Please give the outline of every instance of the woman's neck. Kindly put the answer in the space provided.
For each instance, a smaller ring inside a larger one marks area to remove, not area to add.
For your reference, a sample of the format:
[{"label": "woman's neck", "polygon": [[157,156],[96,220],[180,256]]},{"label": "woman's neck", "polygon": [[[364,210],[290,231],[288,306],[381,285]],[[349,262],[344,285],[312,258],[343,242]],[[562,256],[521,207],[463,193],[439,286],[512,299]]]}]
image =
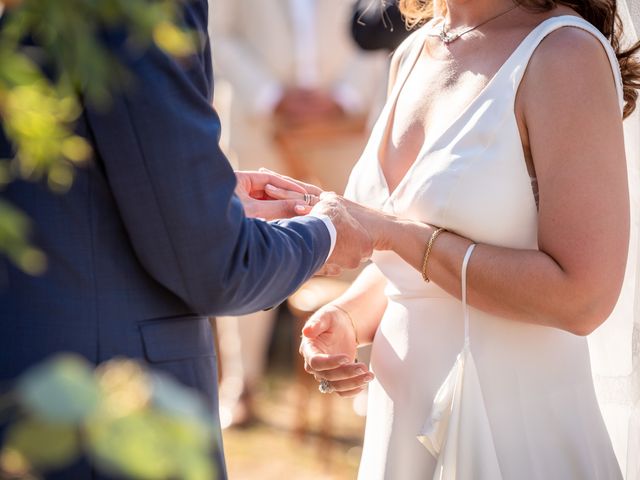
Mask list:
[{"label": "woman's neck", "polygon": [[491,17],[505,11],[514,6],[514,0],[445,0],[447,11],[445,17],[447,23],[451,29],[476,25],[487,20]]}]

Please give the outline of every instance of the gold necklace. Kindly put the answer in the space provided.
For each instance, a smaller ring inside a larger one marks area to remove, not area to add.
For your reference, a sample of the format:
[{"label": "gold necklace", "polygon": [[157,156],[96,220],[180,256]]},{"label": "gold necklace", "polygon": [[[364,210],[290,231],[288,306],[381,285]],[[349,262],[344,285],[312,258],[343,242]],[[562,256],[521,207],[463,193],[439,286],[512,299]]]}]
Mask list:
[{"label": "gold necklace", "polygon": [[437,37],[445,44],[449,44],[470,32],[473,31],[502,16],[505,15],[513,10],[519,6],[516,4],[508,9],[482,22],[459,33],[452,33],[446,31],[446,23],[443,19],[441,31],[436,34],[430,33],[428,36]]}]

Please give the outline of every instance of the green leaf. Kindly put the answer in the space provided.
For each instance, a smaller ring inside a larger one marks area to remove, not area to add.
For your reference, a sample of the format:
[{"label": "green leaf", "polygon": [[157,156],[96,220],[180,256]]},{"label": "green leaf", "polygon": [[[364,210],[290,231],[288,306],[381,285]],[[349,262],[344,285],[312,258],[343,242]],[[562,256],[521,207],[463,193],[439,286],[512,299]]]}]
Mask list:
[{"label": "green leaf", "polygon": [[0,252],[4,252],[17,266],[29,274],[36,275],[43,273],[46,268],[46,258],[43,252],[31,246],[28,241],[29,234],[31,230],[31,225],[29,219],[24,213],[5,201],[0,200]]},{"label": "green leaf", "polygon": [[176,465],[171,455],[171,442],[168,436],[162,417],[155,413],[146,411],[141,411],[125,417],[96,419],[88,424],[87,432],[88,450],[90,455],[101,470],[107,473],[114,473],[128,477],[140,479],[161,479],[175,476],[176,470]]},{"label": "green leaf", "polygon": [[199,393],[180,384],[169,375],[159,372],[152,372],[150,375],[152,386],[152,400],[155,406],[169,414],[188,419],[192,419],[205,425],[213,425],[214,419],[207,409],[203,399]]},{"label": "green leaf", "polygon": [[80,357],[68,354],[62,354],[31,369],[20,380],[17,387],[17,392],[21,399],[24,406],[33,414],[52,423],[77,424],[82,421],[95,410],[99,403],[99,387],[95,379],[90,364]]},{"label": "green leaf", "polygon": [[166,22],[161,22],[154,27],[153,36],[154,40],[157,45],[168,53],[177,57],[185,57],[194,52],[195,48],[194,38],[188,33],[180,29],[172,23]]},{"label": "green leaf", "polygon": [[71,464],[79,454],[79,440],[77,432],[71,426],[49,424],[34,419],[30,419],[15,424],[10,428],[6,438],[5,449],[13,449],[20,453],[32,466],[41,471],[58,468]]},{"label": "green leaf", "polygon": [[94,417],[87,424],[88,451],[96,464],[102,471],[133,478],[150,479],[170,478],[199,479],[215,479],[211,453],[213,445],[210,433],[204,425],[189,418],[171,416],[161,411],[153,410],[142,410],[123,417]]},{"label": "green leaf", "polygon": [[181,465],[179,477],[185,480],[213,480],[217,477],[211,457],[204,454],[195,454],[185,457]]},{"label": "green leaf", "polygon": [[[197,36],[188,29],[181,14],[181,2],[172,0],[3,0],[6,5],[16,4],[9,15],[3,16],[3,27],[0,31],[0,120],[4,133],[15,149],[10,173],[4,167],[0,172],[0,190],[19,177],[26,180],[46,182],[58,194],[69,189],[74,179],[74,168],[91,157],[91,148],[74,134],[74,125],[83,110],[76,93],[82,92],[83,102],[104,111],[110,106],[113,93],[140,86],[124,64],[106,48],[100,37],[101,32],[114,29],[127,33],[123,43],[135,57],[154,43],[170,54],[182,57],[192,54],[197,46]],[[23,222],[19,215],[0,217],[0,255],[6,255],[20,268],[31,275],[41,273],[47,265],[43,253],[29,245],[26,235],[13,235],[13,221]],[[23,45],[25,37],[29,39],[28,46]]]}]

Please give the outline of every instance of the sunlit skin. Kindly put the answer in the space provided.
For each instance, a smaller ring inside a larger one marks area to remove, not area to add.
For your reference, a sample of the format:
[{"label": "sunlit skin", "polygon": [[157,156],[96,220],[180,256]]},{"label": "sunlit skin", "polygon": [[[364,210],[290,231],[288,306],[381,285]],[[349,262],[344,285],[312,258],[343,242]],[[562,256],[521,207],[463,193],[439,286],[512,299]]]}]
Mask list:
[{"label": "sunlit skin", "polygon": [[[533,55],[514,104],[524,151],[535,167],[539,190],[538,250],[517,250],[482,244],[476,248],[468,268],[468,302],[478,309],[516,321],[535,323],[587,336],[608,317],[618,297],[624,273],[628,245],[629,209],[621,114],[610,64],[600,42],[589,34],[574,28],[561,28],[548,36]],[[431,38],[399,98],[381,164],[391,190],[395,187],[410,167],[435,118],[444,122],[463,108],[487,82],[527,33],[547,17],[576,13],[563,6],[550,12],[534,13],[518,8],[484,28],[446,46]],[[357,367],[339,362],[351,361],[355,334],[347,317],[328,306],[316,313],[305,326],[301,349],[310,373],[330,380],[340,395],[352,395],[364,387],[369,374],[356,374]],[[416,269],[421,270],[425,246],[436,227],[395,218],[353,205],[350,210],[373,236],[377,249],[393,250]],[[387,301],[380,292],[386,280],[375,267],[368,268],[338,303],[356,319],[360,343],[371,343]],[[464,253],[473,240],[448,232],[437,237],[429,261],[430,280],[460,299],[460,271]],[[464,29],[511,7],[509,0],[447,1],[449,30]],[[395,78],[399,62],[395,57],[391,69],[391,84]]]},{"label": "sunlit skin", "polygon": [[286,199],[275,199],[271,197],[265,187],[271,185],[293,193],[300,194],[307,193],[304,188],[289,180],[266,172],[242,171],[236,171],[237,184],[235,193],[242,202],[246,216],[268,220],[291,217],[297,215],[296,206],[306,207],[305,203],[299,199],[299,194],[296,198]]}]

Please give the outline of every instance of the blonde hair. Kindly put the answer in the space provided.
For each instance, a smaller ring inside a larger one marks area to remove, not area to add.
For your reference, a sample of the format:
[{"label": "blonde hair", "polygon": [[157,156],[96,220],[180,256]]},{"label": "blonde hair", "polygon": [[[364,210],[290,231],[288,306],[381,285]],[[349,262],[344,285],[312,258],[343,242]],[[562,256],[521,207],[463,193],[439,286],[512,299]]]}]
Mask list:
[{"label": "blonde hair", "polygon": [[398,3],[399,8],[405,19],[408,28],[412,28],[423,24],[427,21],[435,16],[445,15],[447,9],[445,0],[399,0]]}]

